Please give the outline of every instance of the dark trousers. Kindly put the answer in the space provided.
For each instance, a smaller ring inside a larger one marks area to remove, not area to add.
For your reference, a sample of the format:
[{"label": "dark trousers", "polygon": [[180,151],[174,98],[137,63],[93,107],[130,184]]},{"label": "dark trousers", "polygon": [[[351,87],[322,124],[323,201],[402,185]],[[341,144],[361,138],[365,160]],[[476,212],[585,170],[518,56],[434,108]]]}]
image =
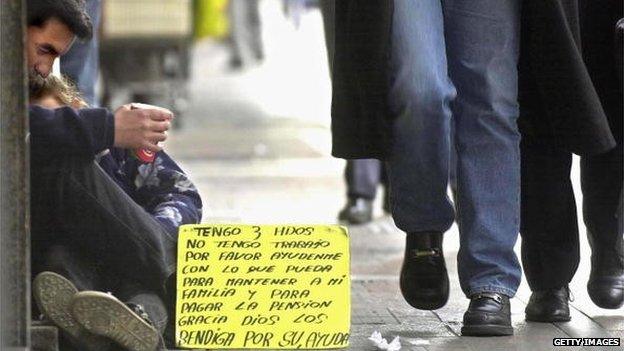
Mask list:
[{"label": "dark trousers", "polygon": [[[522,241],[522,263],[527,280],[532,290],[541,290],[564,286],[571,281],[578,267],[579,261],[579,236],[577,222],[576,205],[570,175],[572,154],[552,145],[548,141],[525,137],[521,143],[522,167],[521,229]],[[622,231],[618,224],[618,210],[623,180],[622,143],[617,148],[605,154],[581,157],[581,178],[583,197],[583,216],[592,248],[600,247],[602,252],[611,254],[614,258],[622,255]]]},{"label": "dark trousers", "polygon": [[[603,154],[581,157],[581,184],[583,195],[583,217],[592,251],[592,268],[603,270],[608,267],[617,271],[604,274],[621,274],[624,269],[624,249],[621,208],[623,179],[622,104],[623,95],[621,82],[618,78],[618,64],[615,59],[622,52],[615,49],[615,23],[622,15],[622,0],[599,1],[581,0],[580,5],[582,43],[586,65],[607,116],[615,139],[618,143],[615,149]],[[571,153],[556,147],[548,138],[537,139],[524,135],[521,144],[522,166],[522,185],[521,212],[522,258],[525,274],[532,291],[560,287],[569,283],[574,275],[579,263],[579,243],[575,200],[570,179]]]},{"label": "dark trousers", "polygon": [[372,200],[376,197],[377,187],[381,184],[386,184],[386,179],[384,165],[378,159],[357,159],[355,160],[347,160],[347,164],[345,170],[345,179],[347,187],[347,196],[350,198],[363,198]]},{"label": "dark trousers", "polygon": [[169,237],[159,223],[129,197],[96,163],[66,158],[48,162],[44,165],[33,161],[31,165],[32,261],[33,276],[44,270],[56,272],[68,278],[81,290],[91,289],[111,292],[121,299],[130,298],[133,293],[152,292],[163,298],[167,298],[166,292],[173,294],[174,290],[164,288],[175,269],[177,243]]}]

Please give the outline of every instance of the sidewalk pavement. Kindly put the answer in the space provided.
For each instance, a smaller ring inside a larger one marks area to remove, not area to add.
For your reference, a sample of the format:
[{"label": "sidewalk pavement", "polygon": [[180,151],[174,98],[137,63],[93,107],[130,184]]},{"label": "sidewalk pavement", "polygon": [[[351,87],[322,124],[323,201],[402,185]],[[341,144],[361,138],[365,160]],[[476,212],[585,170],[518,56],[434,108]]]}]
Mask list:
[{"label": "sidewalk pavement", "polygon": [[[199,188],[207,207],[203,222],[308,223],[335,223],[337,214],[345,200],[345,189],[342,178],[344,161],[329,157],[331,141],[328,126],[328,109],[316,121],[296,116],[281,117],[254,104],[255,96],[251,96],[249,83],[260,77],[269,77],[279,67],[268,64],[231,76],[219,72],[226,59],[223,47],[205,42],[196,49],[196,70],[208,74],[196,74],[191,89],[193,96],[191,109],[184,119],[183,128],[172,133],[166,148],[188,173]],[[468,304],[458,285],[456,265],[458,234],[455,226],[446,235],[444,248],[451,281],[451,295],[448,305],[436,311],[420,311],[412,308],[403,301],[398,288],[398,275],[403,253],[404,235],[395,227],[391,218],[382,214],[381,205],[376,203],[376,220],[369,224],[350,227],[352,266],[352,333],[350,350],[376,350],[367,338],[375,331],[380,331],[387,340],[400,335],[403,350],[558,350],[571,348],[553,347],[554,337],[624,337],[624,309],[606,310],[595,307],[589,299],[585,287],[589,272],[589,249],[582,226],[582,262],[571,287],[575,299],[572,303],[572,321],[565,323],[528,323],[524,321],[524,308],[530,294],[525,281],[512,303],[515,336],[490,338],[460,337],[462,316]],[[574,181],[579,201],[577,166]],[[624,348],[611,347],[602,349],[615,350]],[[278,78],[273,84],[281,84]]]},{"label": "sidewalk pavement", "polygon": [[[377,207],[378,218],[370,224],[350,227],[352,266],[352,332],[350,350],[376,350],[367,338],[375,331],[380,331],[387,340],[400,335],[404,350],[561,350],[551,345],[554,337],[624,337],[624,310],[611,311],[600,309],[592,305],[583,286],[588,276],[588,247],[583,246],[583,261],[571,288],[577,299],[572,303],[572,321],[567,323],[542,324],[525,322],[523,312],[530,293],[525,282],[512,304],[513,320],[516,334],[512,337],[484,338],[460,337],[461,319],[469,301],[462,296],[457,279],[456,261],[458,234],[455,227],[446,235],[445,253],[451,281],[451,298],[444,308],[434,311],[418,311],[404,302],[398,288],[398,274],[403,254],[404,234],[397,229],[389,216],[378,217],[381,211],[379,203]],[[208,138],[200,139],[216,154],[219,148],[224,147],[222,157],[202,160],[177,156],[187,151],[170,150],[198,184],[203,197],[210,209],[204,218],[204,222],[301,223],[336,223],[335,217],[344,200],[344,186],[341,178],[342,164],[325,156],[316,156],[297,142],[280,143],[273,138],[283,140],[277,130],[285,128],[282,122],[277,126],[257,126],[254,131],[245,131],[246,138],[236,137],[227,142],[223,139],[232,131],[212,129],[209,134],[224,137],[217,142]],[[275,156],[225,159],[224,155],[235,150],[253,150],[257,141],[269,146],[266,154]],[[181,139],[188,132],[182,131],[174,135],[176,147],[182,147]],[[280,146],[274,151],[270,145]]]}]

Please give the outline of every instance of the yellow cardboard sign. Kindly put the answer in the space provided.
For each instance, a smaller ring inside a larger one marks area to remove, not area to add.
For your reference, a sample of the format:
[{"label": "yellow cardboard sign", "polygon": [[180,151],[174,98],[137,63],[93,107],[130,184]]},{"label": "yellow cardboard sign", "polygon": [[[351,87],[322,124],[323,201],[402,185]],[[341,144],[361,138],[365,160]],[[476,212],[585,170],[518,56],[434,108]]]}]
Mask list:
[{"label": "yellow cardboard sign", "polygon": [[176,323],[176,342],[179,347],[192,348],[227,349],[326,349],[348,347],[350,316],[349,241],[346,228],[333,225],[243,225],[203,224],[181,226],[179,234],[177,280]]}]

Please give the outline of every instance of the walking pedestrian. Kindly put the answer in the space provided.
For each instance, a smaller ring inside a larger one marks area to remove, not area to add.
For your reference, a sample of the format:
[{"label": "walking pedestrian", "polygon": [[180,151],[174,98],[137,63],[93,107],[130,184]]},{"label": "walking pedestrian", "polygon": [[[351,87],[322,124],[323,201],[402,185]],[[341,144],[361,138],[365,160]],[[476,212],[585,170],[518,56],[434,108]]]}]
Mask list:
[{"label": "walking pedestrian", "polygon": [[385,167],[383,163],[376,159],[356,159],[347,161],[344,173],[344,177],[347,189],[347,202],[340,212],[337,218],[350,224],[364,224],[373,220],[373,206],[377,193],[377,189],[381,184],[384,189],[382,208],[386,213],[390,213],[390,205],[389,190],[387,186],[387,179]]},{"label": "walking pedestrian", "polygon": [[261,31],[261,21],[259,9],[260,0],[231,0],[229,3],[230,33],[230,50],[231,54],[229,64],[231,69],[240,69],[253,60],[262,61],[264,58],[264,50]]},{"label": "walking pedestrian", "polygon": [[[397,0],[360,3],[353,1],[337,1],[333,115],[334,155],[347,158],[380,157],[387,159],[393,217],[398,227],[407,233],[405,255],[400,278],[401,291],[407,302],[419,309],[441,308],[448,300],[449,284],[442,248],[443,233],[449,229],[455,218],[455,210],[447,195],[452,147],[457,153],[457,218],[460,234],[458,261],[460,284],[464,293],[471,301],[464,316],[463,335],[512,335],[509,299],[514,296],[521,278],[520,266],[513,249],[519,230],[520,167],[517,90],[517,68],[519,49],[521,0],[479,0],[475,1],[435,0],[415,1]],[[451,144],[452,123],[455,143]]]},{"label": "walking pedestrian", "polygon": [[596,2],[591,0],[546,2],[537,1],[525,1],[523,12],[523,53],[520,66],[522,155],[522,264],[532,293],[525,311],[527,321],[553,322],[570,320],[569,304],[569,285],[579,265],[580,253],[576,206],[570,175],[573,152],[581,156],[581,187],[583,195],[583,215],[592,252],[591,269],[587,290],[592,301],[599,307],[613,309],[621,307],[624,303],[624,247],[620,205],[623,180],[622,112],[623,100],[620,60],[618,68],[617,58],[622,56],[621,46],[617,50],[616,23],[624,16],[622,2],[618,0]]}]

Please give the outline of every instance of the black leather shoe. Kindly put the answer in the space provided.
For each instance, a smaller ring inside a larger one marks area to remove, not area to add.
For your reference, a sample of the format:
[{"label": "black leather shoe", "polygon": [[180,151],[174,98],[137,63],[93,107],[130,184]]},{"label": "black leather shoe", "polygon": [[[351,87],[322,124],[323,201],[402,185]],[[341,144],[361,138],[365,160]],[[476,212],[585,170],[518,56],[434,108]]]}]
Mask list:
[{"label": "black leather shoe", "polygon": [[591,300],[599,307],[607,309],[618,309],[624,305],[624,276],[600,277],[590,277],[590,281],[588,282],[587,289]]},{"label": "black leather shoe", "polygon": [[589,237],[592,248],[591,271],[587,286],[588,293],[592,301],[599,307],[607,309],[618,309],[624,305],[624,258],[622,238],[620,237],[615,244],[607,245],[595,243],[590,235]]},{"label": "black leather shoe", "polygon": [[499,293],[483,292],[471,296],[471,301],[468,309],[465,313],[463,319],[463,325],[461,332],[463,336],[498,336],[513,335],[513,329],[511,325],[511,320],[510,303],[508,297]]},{"label": "black leather shoe", "polygon": [[372,219],[373,206],[372,201],[364,198],[353,198],[348,200],[348,202],[343,209],[339,212],[338,219],[342,221],[345,221],[351,224],[364,224],[370,222]]},{"label": "black leather shoe", "polygon": [[540,322],[562,322],[571,320],[568,302],[570,297],[569,292],[569,288],[566,286],[557,289],[553,289],[537,291],[532,292],[531,296],[525,310],[525,317],[527,321]]},{"label": "black leather shoe", "polygon": [[410,305],[418,309],[429,310],[438,309],[445,305],[449,297],[449,281],[444,259],[442,248],[442,233],[430,232],[420,232],[407,235],[406,242],[405,255],[400,276],[400,288],[404,298]]}]

